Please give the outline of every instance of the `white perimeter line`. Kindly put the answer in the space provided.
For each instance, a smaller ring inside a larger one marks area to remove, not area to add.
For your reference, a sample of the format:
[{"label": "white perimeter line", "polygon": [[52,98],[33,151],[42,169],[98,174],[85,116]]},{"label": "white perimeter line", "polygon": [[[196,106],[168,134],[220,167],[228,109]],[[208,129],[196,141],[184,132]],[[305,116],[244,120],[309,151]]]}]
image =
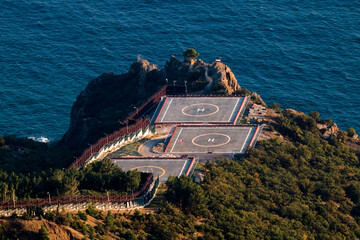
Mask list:
[{"label": "white perimeter line", "polygon": [[[173,152],[171,153],[178,154],[183,154],[187,153],[196,154],[210,154],[207,152]],[[235,153],[231,150],[227,151],[229,152],[220,152],[214,151],[213,154],[226,154]]]},{"label": "white perimeter line", "polygon": [[181,126],[185,129],[209,129],[213,128],[220,129],[230,129],[234,128],[239,129],[245,129],[249,128],[251,129],[254,127],[252,126],[243,126],[229,125],[229,127],[219,127],[215,125],[213,126],[215,127],[205,127],[201,125],[200,125],[197,127],[188,127],[185,125],[183,126]]},{"label": "white perimeter line", "polygon": [[[231,113],[228,121],[229,123],[231,119],[235,110],[236,109],[240,99],[239,97],[234,108],[233,109],[232,113]],[[240,110],[241,110],[241,109],[240,108]]]},{"label": "white perimeter line", "polygon": [[181,128],[179,133],[172,148],[170,151],[170,154],[177,143],[177,141],[179,137],[180,136],[183,129],[184,128]]},{"label": "white perimeter line", "polygon": [[250,129],[244,142],[240,151],[241,154],[242,152],[244,147],[246,142],[247,142],[247,140],[252,129]]},{"label": "white perimeter line", "polygon": [[163,119],[165,116],[173,100],[172,98],[162,118],[161,117],[161,121],[162,123]]},{"label": "white perimeter line", "polygon": [[187,162],[186,160],[181,171],[180,172],[179,176],[177,177],[180,177],[182,173]]},{"label": "white perimeter line", "polygon": [[185,161],[184,159],[174,160],[169,160],[165,158],[160,160],[159,159],[151,160],[139,160],[135,159],[131,160],[132,159],[121,160],[117,159],[119,160],[114,160],[114,162],[121,162],[128,161],[135,162],[139,161],[138,162],[142,161],[145,162],[150,161],[148,162],[153,162],[157,161],[162,162],[167,161],[165,162],[172,161]]}]

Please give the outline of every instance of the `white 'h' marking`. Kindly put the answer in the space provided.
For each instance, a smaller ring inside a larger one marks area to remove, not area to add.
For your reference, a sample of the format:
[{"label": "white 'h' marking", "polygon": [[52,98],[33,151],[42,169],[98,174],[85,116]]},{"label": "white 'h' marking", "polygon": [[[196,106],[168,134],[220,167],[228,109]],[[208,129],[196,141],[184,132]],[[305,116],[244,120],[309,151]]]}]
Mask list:
[{"label": "white 'h' marking", "polygon": [[208,142],[214,142],[215,138],[210,138],[209,137]]}]

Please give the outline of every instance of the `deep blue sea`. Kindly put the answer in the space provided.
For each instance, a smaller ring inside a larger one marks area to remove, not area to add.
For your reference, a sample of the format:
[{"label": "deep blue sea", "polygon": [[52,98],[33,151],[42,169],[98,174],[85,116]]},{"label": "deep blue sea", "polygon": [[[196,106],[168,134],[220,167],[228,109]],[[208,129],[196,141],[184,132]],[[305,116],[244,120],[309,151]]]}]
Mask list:
[{"label": "deep blue sea", "polygon": [[283,106],[306,112],[314,110],[320,112],[323,118],[332,118],[344,130],[352,126],[360,133],[360,0],[301,1],[289,0],[266,1],[260,0],[217,1],[213,0],[198,1],[178,0],[171,1],[149,0],[128,1],[120,0],[76,0],[72,1],[58,0],[0,0],[0,135],[15,134],[22,136],[48,137],[51,141],[59,139],[69,126],[71,107],[77,95],[89,81],[104,72],[125,73],[139,54],[161,68],[172,54],[182,59],[182,51],[193,46],[199,53],[202,60],[210,62],[218,55],[234,71],[240,85],[260,94],[267,103],[278,102]]}]

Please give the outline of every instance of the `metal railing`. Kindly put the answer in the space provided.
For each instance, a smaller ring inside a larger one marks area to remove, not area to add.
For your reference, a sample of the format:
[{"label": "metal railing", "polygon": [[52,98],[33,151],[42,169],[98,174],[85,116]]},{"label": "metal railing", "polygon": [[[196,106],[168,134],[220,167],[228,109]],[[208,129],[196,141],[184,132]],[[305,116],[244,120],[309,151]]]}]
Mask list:
[{"label": "metal railing", "polygon": [[141,188],[136,192],[130,195],[106,196],[80,195],[82,196],[57,197],[37,199],[31,200],[25,200],[21,201],[0,203],[0,210],[8,210],[26,208],[24,207],[31,206],[45,207],[50,206],[56,206],[68,204],[78,204],[90,202],[97,203],[121,203],[138,200],[144,197],[149,190],[154,180],[152,173],[148,173],[147,177]]},{"label": "metal railing", "polygon": [[[122,123],[121,121],[122,127],[113,133],[103,137],[98,140],[95,144],[91,145],[86,149],[84,151],[81,156],[74,161],[68,168],[69,169],[76,168],[80,168],[92,155],[97,153],[103,147],[117,139],[136,132],[140,129],[144,129],[150,125],[150,118],[138,118],[141,116],[151,107],[156,103],[160,101],[162,96],[166,95],[167,93],[168,86],[163,86],[159,91],[154,94],[145,102],[128,116]],[[135,123],[129,125],[130,121],[135,121]]]},{"label": "metal railing", "polygon": [[69,167],[68,169],[76,168],[80,168],[86,161],[86,160],[90,158],[92,154],[94,154],[98,153],[101,148],[114,141],[115,140],[120,138],[126,135],[134,133],[141,129],[144,129],[149,126],[150,122],[150,118],[142,118],[138,120],[133,124],[129,126],[123,127],[113,133],[99,139],[95,144],[91,145],[83,152],[81,156],[74,161]]}]

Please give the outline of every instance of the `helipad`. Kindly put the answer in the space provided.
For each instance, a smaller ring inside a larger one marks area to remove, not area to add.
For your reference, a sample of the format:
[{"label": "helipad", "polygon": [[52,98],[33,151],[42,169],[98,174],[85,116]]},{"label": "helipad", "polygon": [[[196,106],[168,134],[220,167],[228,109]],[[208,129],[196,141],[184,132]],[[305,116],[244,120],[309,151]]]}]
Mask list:
[{"label": "helipad", "polygon": [[200,96],[179,96],[181,97],[167,96],[163,102],[159,110],[155,113],[156,115],[154,122],[155,124],[166,123],[205,123],[203,122],[212,123],[235,123],[241,116],[245,110],[248,102],[248,97],[244,96],[210,96],[206,97]]},{"label": "helipad", "polygon": [[167,153],[182,154],[192,154],[199,153],[197,154],[212,153],[245,153],[248,148],[254,146],[259,135],[262,127],[258,125],[227,125],[211,126],[207,125],[201,126],[184,126],[186,125],[176,127],[166,147],[165,152]]},{"label": "helipad", "polygon": [[195,158],[155,158],[137,157],[132,158],[112,158],[113,162],[125,171],[132,170],[137,170],[141,172],[152,172],[154,175],[154,177],[159,177],[161,181],[165,181],[171,176],[179,176],[183,174],[188,175],[191,173],[191,169],[195,166]]}]

